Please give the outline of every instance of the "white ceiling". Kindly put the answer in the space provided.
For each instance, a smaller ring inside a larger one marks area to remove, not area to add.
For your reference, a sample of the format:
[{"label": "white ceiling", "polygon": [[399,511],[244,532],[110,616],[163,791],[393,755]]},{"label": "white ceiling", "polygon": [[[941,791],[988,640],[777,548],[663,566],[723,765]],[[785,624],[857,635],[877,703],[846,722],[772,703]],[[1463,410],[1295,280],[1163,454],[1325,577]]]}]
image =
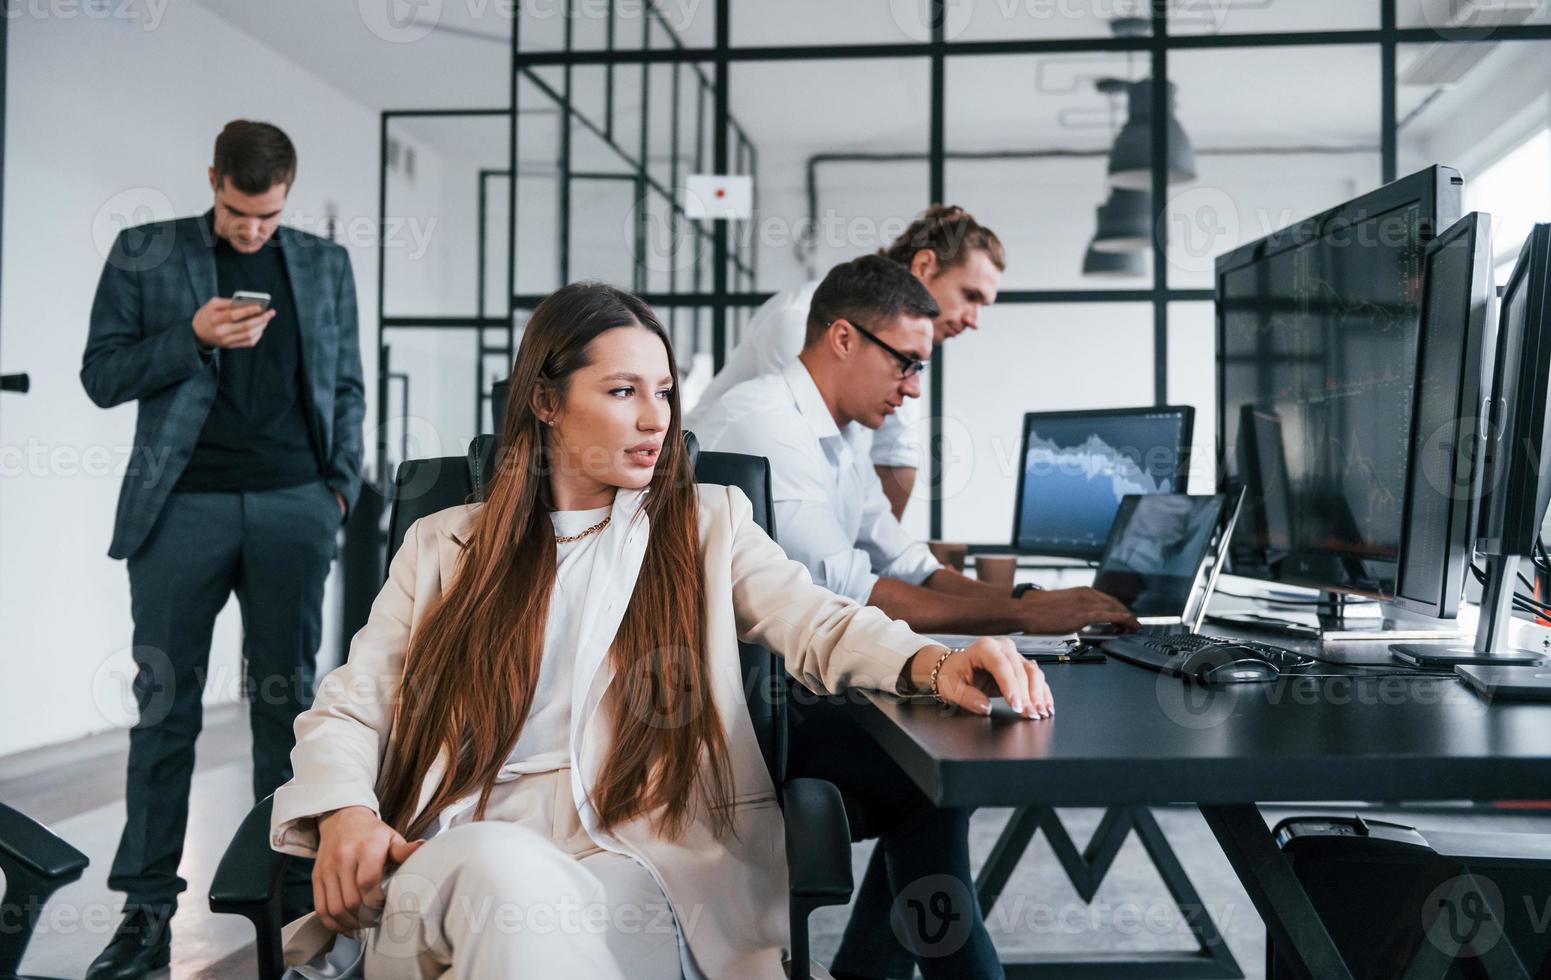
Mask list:
[{"label": "white ceiling", "polygon": [[[373,109],[504,106],[507,102],[512,0],[367,0],[321,3],[313,0],[199,0],[209,8]],[[1170,54],[1170,75],[1178,87],[1178,117],[1197,146],[1377,144],[1379,120],[1379,57],[1376,47],[1291,47],[1177,51]],[[732,111],[756,143],[770,155],[875,149],[888,151],[925,149],[928,115],[928,67],[925,59],[854,60],[736,63],[732,67]],[[1043,56],[1016,55],[954,59],[947,65],[948,143],[954,149],[1108,146],[1109,103],[1091,87],[1097,76],[1139,77],[1147,71],[1144,57],[1075,54]],[[734,41],[759,44],[884,42],[917,39],[920,0],[734,0]],[[1145,3],[1141,0],[959,0],[949,3],[949,33],[957,39],[1106,35],[1107,17]],[[1376,27],[1377,0],[1175,0],[1175,30],[1224,32]],[[486,123],[462,127],[409,123],[422,139],[448,142],[448,151],[483,157],[501,142]],[[655,0],[690,45],[710,42],[715,5],[709,0]],[[526,0],[522,29],[523,46],[547,47],[561,35],[563,0]],[[639,67],[616,70],[617,127],[637,132]],[[574,39],[580,47],[602,47],[604,19],[586,13],[606,9],[608,0],[571,0],[584,13],[573,21]],[[616,0],[623,12],[615,25],[621,39],[641,36],[640,6],[630,0]],[[586,105],[601,105],[601,70],[576,73]],[[1418,23],[1421,0],[1402,0],[1402,23]],[[1407,113],[1427,93],[1401,88],[1400,113]],[[395,7],[419,18],[392,24],[385,13]],[[667,124],[665,112],[653,111],[653,129]],[[654,47],[668,42],[654,29]]]}]

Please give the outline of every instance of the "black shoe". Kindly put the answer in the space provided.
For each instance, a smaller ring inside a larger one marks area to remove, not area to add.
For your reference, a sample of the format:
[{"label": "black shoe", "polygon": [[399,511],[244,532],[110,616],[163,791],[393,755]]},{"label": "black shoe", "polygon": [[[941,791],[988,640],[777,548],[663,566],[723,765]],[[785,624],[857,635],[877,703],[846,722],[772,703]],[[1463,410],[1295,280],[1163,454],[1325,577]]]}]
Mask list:
[{"label": "black shoe", "polygon": [[170,919],[173,911],[171,907],[136,906],[127,908],[123,920],[109,944],[90,965],[85,980],[137,980],[152,971],[165,968],[169,965],[171,940]]}]

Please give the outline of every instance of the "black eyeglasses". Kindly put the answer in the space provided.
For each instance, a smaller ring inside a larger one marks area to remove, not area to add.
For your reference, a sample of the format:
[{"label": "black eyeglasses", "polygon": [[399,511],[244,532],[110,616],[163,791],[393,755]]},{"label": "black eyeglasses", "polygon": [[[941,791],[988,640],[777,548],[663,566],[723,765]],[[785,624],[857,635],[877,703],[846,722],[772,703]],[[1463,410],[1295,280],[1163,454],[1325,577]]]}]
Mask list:
[{"label": "black eyeglasses", "polygon": [[919,358],[902,352],[883,341],[869,330],[856,321],[846,318],[847,322],[866,338],[892,356],[900,364],[900,378],[905,379],[924,371],[929,364],[929,360]]}]

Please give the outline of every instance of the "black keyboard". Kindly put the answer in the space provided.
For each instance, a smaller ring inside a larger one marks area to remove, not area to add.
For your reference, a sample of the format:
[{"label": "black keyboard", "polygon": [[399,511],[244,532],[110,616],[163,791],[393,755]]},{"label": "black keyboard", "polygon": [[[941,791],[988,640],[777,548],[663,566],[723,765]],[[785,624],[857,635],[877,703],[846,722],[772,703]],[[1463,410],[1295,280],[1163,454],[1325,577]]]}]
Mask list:
[{"label": "black keyboard", "polygon": [[1275,667],[1281,673],[1295,672],[1312,666],[1317,662],[1314,658],[1280,647],[1256,641],[1235,639],[1185,632],[1182,627],[1166,627],[1155,630],[1145,627],[1139,633],[1112,638],[1103,643],[1105,652],[1132,663],[1173,674],[1178,672],[1177,664],[1188,654],[1208,646],[1228,644],[1248,650],[1255,658],[1263,660]]}]

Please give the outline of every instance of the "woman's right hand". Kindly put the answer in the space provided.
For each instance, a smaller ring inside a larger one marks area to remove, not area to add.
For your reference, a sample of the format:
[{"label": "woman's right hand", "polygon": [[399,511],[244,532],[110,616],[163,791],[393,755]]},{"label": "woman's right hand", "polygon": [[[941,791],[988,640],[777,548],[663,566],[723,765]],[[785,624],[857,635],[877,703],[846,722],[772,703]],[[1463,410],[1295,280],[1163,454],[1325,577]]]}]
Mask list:
[{"label": "woman's right hand", "polygon": [[372,923],[382,906],[382,881],[387,864],[402,865],[425,841],[408,842],[369,808],[362,806],[350,806],[332,811],[318,819],[319,845],[312,875],[314,908],[325,925],[336,933],[352,932]]}]

